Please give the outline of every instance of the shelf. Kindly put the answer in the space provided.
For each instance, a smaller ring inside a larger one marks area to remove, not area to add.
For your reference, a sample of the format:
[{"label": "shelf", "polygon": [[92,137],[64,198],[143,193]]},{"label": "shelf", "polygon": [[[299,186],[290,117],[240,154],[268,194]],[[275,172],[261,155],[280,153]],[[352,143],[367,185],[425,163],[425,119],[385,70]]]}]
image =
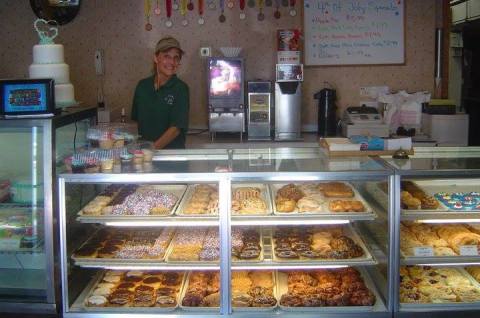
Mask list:
[{"label": "shelf", "polygon": [[401,220],[438,220],[444,220],[443,224],[444,223],[460,223],[456,220],[465,220],[464,222],[470,221],[474,220],[480,222],[480,212],[476,211],[475,212],[465,211],[458,212],[452,211],[437,211],[439,210],[431,211],[413,211],[403,210],[401,214]]},{"label": "shelf", "polygon": [[400,261],[401,265],[431,265],[429,264],[441,265],[445,264],[446,265],[480,265],[480,256],[448,256],[440,257],[442,256],[434,257],[418,257],[413,256],[409,257],[402,257]]},{"label": "shelf", "polygon": [[[231,221],[231,225],[236,226],[243,226],[252,225],[259,226],[282,225],[305,225],[328,224],[343,224],[351,221],[368,220],[374,220],[377,216],[373,213],[358,213],[353,212],[349,213],[331,213],[323,215],[290,215],[286,216],[268,215],[257,216],[253,215],[237,216],[232,216]],[[84,223],[89,223],[102,224],[110,226],[144,226],[148,227],[157,226],[219,226],[219,221],[218,216],[145,216],[78,216],[77,221]]]}]

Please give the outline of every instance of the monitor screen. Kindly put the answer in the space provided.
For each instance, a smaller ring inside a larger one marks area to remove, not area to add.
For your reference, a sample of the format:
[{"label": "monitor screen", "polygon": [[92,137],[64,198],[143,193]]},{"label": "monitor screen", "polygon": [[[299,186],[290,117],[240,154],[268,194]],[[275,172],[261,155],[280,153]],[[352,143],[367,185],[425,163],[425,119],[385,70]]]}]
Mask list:
[{"label": "monitor screen", "polygon": [[210,89],[209,93],[211,97],[230,97],[237,98],[242,95],[242,61],[239,59],[212,59],[209,63],[209,73]]},{"label": "monitor screen", "polygon": [[1,113],[4,115],[16,115],[39,114],[53,113],[54,109],[53,92],[53,80],[47,79],[36,79],[34,80],[4,80],[0,81],[1,105]]}]

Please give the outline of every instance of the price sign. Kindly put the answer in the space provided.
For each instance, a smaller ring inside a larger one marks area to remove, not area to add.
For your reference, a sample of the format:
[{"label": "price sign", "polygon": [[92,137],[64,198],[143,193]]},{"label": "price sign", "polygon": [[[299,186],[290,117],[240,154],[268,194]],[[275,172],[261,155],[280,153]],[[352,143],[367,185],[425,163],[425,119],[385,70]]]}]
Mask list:
[{"label": "price sign", "polygon": [[0,240],[0,251],[5,251],[18,250],[20,247],[20,239],[18,238],[6,238]]},{"label": "price sign", "polygon": [[414,256],[421,257],[429,257],[434,256],[433,248],[430,246],[422,246],[420,247],[415,247],[414,250]]},{"label": "price sign", "polygon": [[460,255],[465,256],[477,256],[479,255],[478,250],[478,246],[476,245],[463,245],[461,246],[460,247]]}]

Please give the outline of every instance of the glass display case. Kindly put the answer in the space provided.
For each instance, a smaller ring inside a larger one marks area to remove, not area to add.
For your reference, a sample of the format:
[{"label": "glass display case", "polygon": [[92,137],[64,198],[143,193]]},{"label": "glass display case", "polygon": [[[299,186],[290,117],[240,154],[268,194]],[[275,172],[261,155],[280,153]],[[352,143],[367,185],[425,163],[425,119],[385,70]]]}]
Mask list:
[{"label": "glass display case", "polygon": [[[394,314],[399,317],[424,316],[447,317],[453,314],[465,317],[477,317],[480,309],[480,258],[479,254],[480,240],[480,148],[415,148],[415,155],[407,159],[397,159],[385,158],[386,162],[395,169],[396,206],[395,223],[399,225],[396,231],[395,248],[395,266],[398,274],[395,280],[395,299]],[[377,191],[380,196],[383,191]]]},{"label": "glass display case", "polygon": [[[62,167],[64,154],[73,152],[74,134],[79,131],[79,136],[83,135],[96,114],[95,109],[78,111],[45,119],[18,119],[0,120],[0,146],[2,150],[0,156],[0,225],[0,312],[17,312],[56,313],[59,289],[55,284],[55,238],[57,217],[53,212],[57,200],[55,187],[57,162]],[[87,141],[79,137],[75,142],[79,147]]]},{"label": "glass display case", "polygon": [[[380,161],[367,158],[325,158],[318,148],[277,148],[269,149],[162,150],[155,153],[151,162],[121,160],[113,170],[122,173],[88,173],[60,175],[58,182],[60,216],[60,251],[64,317],[112,317],[119,314],[186,316],[217,316],[221,315],[266,317],[272,315],[313,317],[326,316],[390,317],[393,309],[393,290],[394,228],[393,171]],[[386,194],[378,198],[374,193],[380,183]]]}]

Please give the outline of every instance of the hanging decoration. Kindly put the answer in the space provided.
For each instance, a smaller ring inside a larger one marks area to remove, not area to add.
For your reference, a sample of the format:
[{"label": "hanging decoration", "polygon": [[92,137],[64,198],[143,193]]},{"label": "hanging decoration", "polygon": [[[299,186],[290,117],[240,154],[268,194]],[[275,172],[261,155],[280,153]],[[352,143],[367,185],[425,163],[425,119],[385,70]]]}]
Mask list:
[{"label": "hanging decoration", "polygon": [[239,0],[239,6],[241,11],[239,17],[242,21],[243,20],[246,18],[246,15],[244,11],[245,7],[245,0]]},{"label": "hanging decoration", "polygon": [[186,19],[187,5],[187,0],[180,0],[180,13],[182,16],[182,24],[183,26],[187,26],[188,24],[188,20]]},{"label": "hanging decoration", "polygon": [[280,19],[281,15],[279,8],[280,8],[280,0],[275,0],[275,5],[274,18],[276,19]]},{"label": "hanging decoration", "polygon": [[264,13],[263,12],[264,4],[264,0],[258,0],[258,4],[259,12],[257,15],[257,20],[259,21],[263,21],[265,17]]},{"label": "hanging decoration", "polygon": [[156,0],[156,6],[154,10],[155,15],[159,16],[161,14],[160,1],[161,0]]},{"label": "hanging decoration", "polygon": [[172,7],[173,10],[178,11],[180,6],[179,5],[177,0],[174,0]]},{"label": "hanging decoration", "polygon": [[152,29],[152,24],[150,23],[151,7],[151,0],[144,0],[144,14],[146,18],[145,30],[147,31],[151,31]]},{"label": "hanging decoration", "polygon": [[204,0],[198,0],[198,15],[199,13],[198,23],[199,25],[203,25],[205,22],[204,17],[203,19],[204,7]]},{"label": "hanging decoration", "polygon": [[224,23],[226,20],[226,18],[224,14],[224,9],[225,3],[224,1],[226,0],[218,0],[220,1],[219,4],[220,2],[221,15],[219,17],[219,21],[220,23]]},{"label": "hanging decoration", "polygon": [[194,9],[194,5],[193,0],[189,0],[189,2],[187,6],[187,8],[189,11],[193,11]]},{"label": "hanging decoration", "polygon": [[165,4],[166,6],[167,22],[166,20],[165,24],[167,28],[171,28],[173,26],[173,22],[171,21],[172,9],[172,0],[166,0]]},{"label": "hanging decoration", "polygon": [[234,7],[234,0],[228,0],[227,5],[227,6],[229,9],[233,9]]},{"label": "hanging decoration", "polygon": [[208,0],[208,4],[207,5],[210,10],[215,10],[216,8],[215,0]]},{"label": "hanging decoration", "polygon": [[296,0],[290,0],[290,8],[289,15],[293,17],[297,15],[297,10],[296,12],[295,6]]}]

